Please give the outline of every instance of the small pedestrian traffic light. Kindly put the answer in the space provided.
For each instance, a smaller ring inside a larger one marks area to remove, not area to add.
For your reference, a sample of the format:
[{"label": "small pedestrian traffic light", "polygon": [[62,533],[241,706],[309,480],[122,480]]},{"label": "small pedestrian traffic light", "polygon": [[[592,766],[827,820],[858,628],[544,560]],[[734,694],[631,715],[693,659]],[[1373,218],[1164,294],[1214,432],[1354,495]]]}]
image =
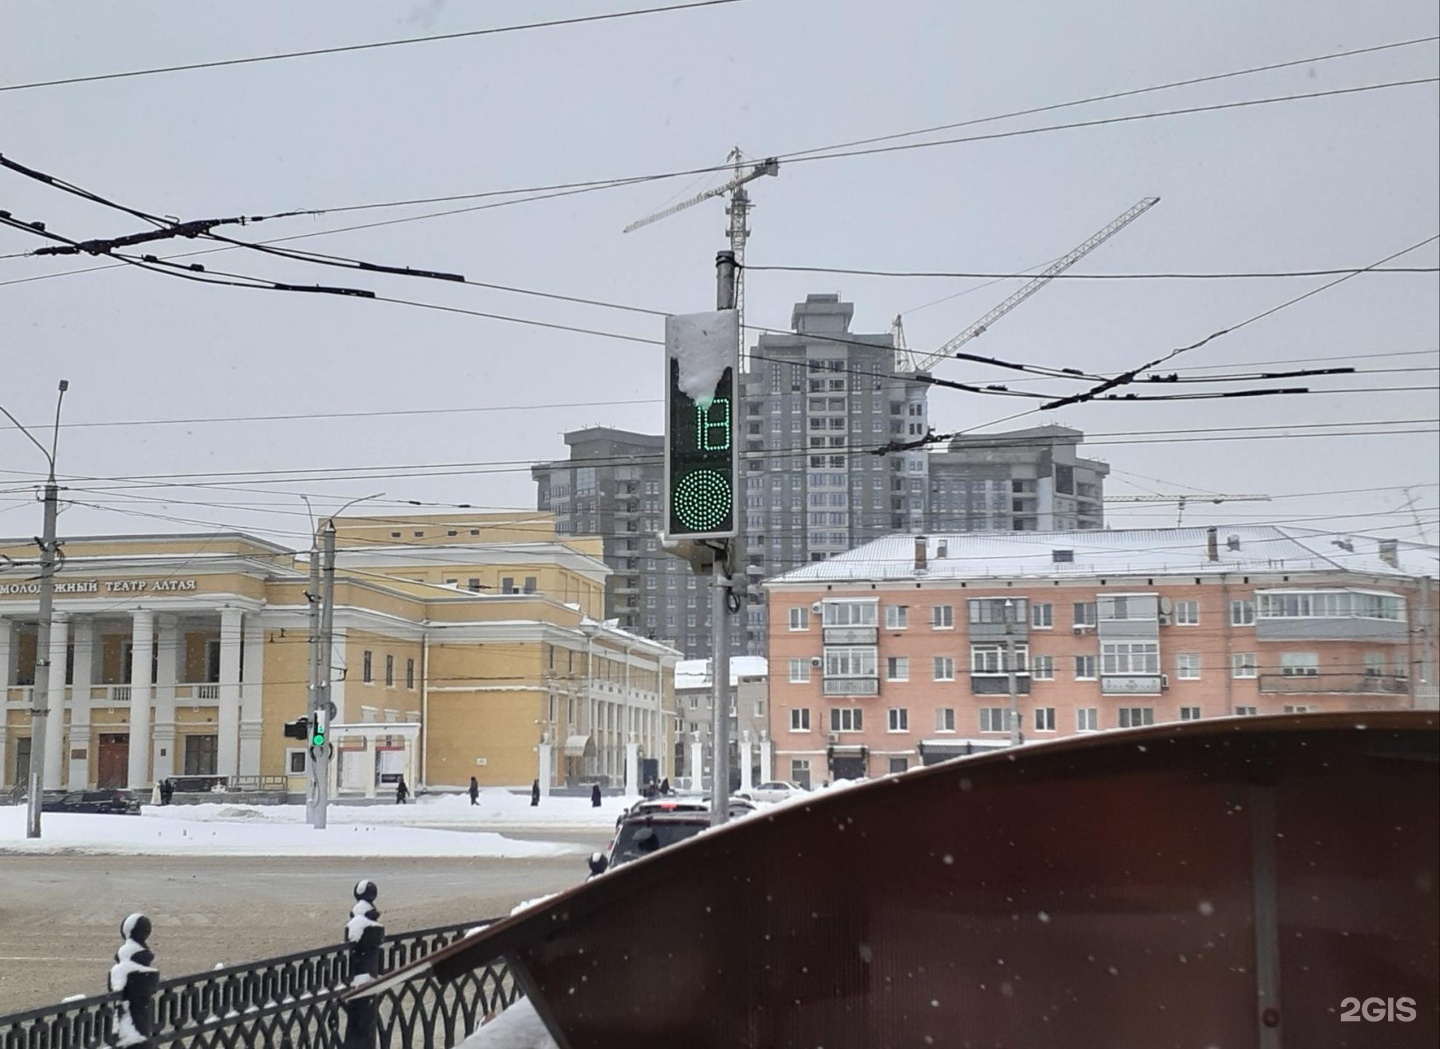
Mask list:
[{"label": "small pedestrian traffic light", "polygon": [[327,741],[327,727],[325,718],[318,710],[315,714],[315,719],[310,731],[310,744],[315,747],[323,747]]},{"label": "small pedestrian traffic light", "polygon": [[736,310],[720,310],[706,313],[668,316],[666,320],[666,382],[665,535],[674,538],[730,538],[737,534],[736,489],[738,450],[735,435],[735,395],[739,381],[739,324]]},{"label": "small pedestrian traffic light", "polygon": [[308,734],[308,719],[302,716],[301,718],[285,723],[283,727],[283,733],[286,738],[305,739]]}]

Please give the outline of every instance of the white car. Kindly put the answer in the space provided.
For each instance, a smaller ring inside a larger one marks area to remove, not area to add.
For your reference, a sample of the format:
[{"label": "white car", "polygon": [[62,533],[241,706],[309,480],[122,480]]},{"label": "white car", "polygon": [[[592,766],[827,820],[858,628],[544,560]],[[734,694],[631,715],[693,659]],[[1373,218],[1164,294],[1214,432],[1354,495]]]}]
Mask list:
[{"label": "white car", "polygon": [[805,789],[791,783],[782,781],[771,781],[758,784],[747,791],[742,791],[736,796],[747,798],[752,801],[759,802],[772,803],[785,801],[805,793]]}]

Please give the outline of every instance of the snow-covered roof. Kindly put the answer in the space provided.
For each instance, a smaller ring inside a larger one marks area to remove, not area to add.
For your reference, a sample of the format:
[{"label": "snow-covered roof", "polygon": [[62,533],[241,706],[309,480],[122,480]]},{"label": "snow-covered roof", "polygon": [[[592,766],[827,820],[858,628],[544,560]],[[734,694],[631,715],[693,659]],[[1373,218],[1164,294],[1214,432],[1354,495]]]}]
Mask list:
[{"label": "snow-covered roof", "polygon": [[960,533],[925,536],[925,567],[916,569],[917,535],[889,535],[842,554],[797,569],[767,581],[766,585],[900,580],[952,580],[986,578],[1085,578],[1101,575],[1201,576],[1223,573],[1325,571],[1400,577],[1436,576],[1440,563],[1440,548],[1404,542],[1393,543],[1395,565],[1381,557],[1390,540],[1274,525],[1217,526],[1216,560],[1209,559],[1207,527],[1049,532]]},{"label": "snow-covered roof", "polygon": [[[675,668],[675,686],[676,690],[707,687],[712,683],[710,672],[711,661],[706,659],[679,660]],[[743,677],[765,677],[769,671],[767,661],[764,657],[752,656],[732,656],[730,660],[730,680],[733,685]]]}]

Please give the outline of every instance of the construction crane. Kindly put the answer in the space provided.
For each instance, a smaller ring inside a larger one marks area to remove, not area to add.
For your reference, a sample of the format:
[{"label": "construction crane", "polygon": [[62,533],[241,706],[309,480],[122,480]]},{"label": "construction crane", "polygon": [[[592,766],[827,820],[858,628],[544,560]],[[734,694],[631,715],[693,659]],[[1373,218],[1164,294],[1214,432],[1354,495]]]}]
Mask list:
[{"label": "construction crane", "polygon": [[710,199],[730,193],[730,201],[726,210],[729,218],[728,237],[737,265],[735,303],[741,327],[742,369],[744,352],[744,290],[745,278],[744,259],[745,243],[749,236],[748,213],[752,205],[744,185],[763,176],[774,176],[778,174],[779,162],[777,158],[765,158],[745,172],[742,153],[737,145],[727,156],[727,162],[733,163],[734,175],[727,183],[703,192],[629,224],[621,232],[628,233],[668,217]]},{"label": "construction crane", "polygon": [[1264,494],[1219,494],[1191,493],[1189,494],[1157,494],[1114,496],[1103,496],[1104,503],[1175,503],[1178,508],[1176,528],[1182,524],[1185,510],[1188,504],[1194,502],[1206,502],[1216,504],[1227,502],[1256,501],[1271,501],[1271,496]]},{"label": "construction crane", "polygon": [[[989,327],[1097,247],[1112,237],[1159,202],[1158,196],[1143,199],[1054,263],[965,330],[935,351],[922,357],[905,347],[897,345],[897,364],[903,371],[928,372],[940,361],[952,355],[962,346],[986,332]],[[892,324],[892,332],[903,338],[902,319],[897,316]]]}]

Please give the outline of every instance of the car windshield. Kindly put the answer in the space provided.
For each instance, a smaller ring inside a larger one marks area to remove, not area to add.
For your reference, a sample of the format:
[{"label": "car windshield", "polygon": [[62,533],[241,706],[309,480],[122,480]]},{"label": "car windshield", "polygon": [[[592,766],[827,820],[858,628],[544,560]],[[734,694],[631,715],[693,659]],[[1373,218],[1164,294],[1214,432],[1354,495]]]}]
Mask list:
[{"label": "car windshield", "polygon": [[637,822],[624,825],[617,836],[612,855],[611,866],[616,866],[647,855],[695,835],[706,828],[707,824],[700,822]]}]

